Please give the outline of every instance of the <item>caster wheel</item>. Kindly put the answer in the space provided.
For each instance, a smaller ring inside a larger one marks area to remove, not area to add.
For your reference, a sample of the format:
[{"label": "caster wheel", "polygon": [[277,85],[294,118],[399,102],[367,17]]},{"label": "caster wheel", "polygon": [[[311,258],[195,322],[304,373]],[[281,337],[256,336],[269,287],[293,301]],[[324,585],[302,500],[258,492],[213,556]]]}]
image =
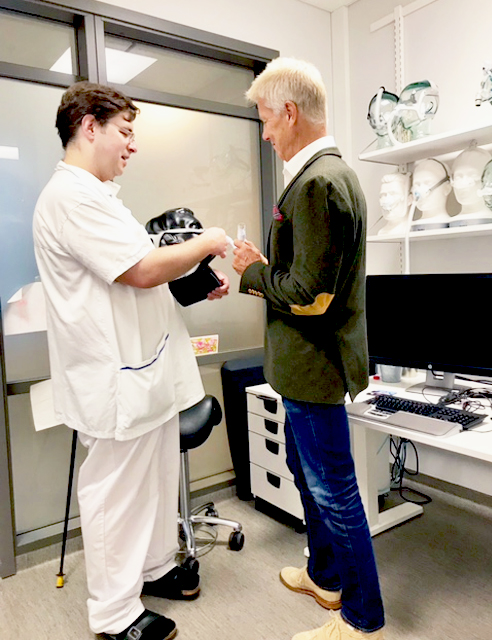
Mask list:
[{"label": "caster wheel", "polygon": [[219,514],[217,510],[213,507],[209,507],[205,512],[205,515],[208,517],[219,517]]},{"label": "caster wheel", "polygon": [[235,531],[230,534],[229,540],[229,549],[235,551],[239,551],[243,548],[245,540],[244,535],[241,531]]},{"label": "caster wheel", "polygon": [[190,557],[189,557],[182,563],[181,567],[186,570],[188,570],[194,573],[198,573],[199,569],[199,562],[196,558]]}]

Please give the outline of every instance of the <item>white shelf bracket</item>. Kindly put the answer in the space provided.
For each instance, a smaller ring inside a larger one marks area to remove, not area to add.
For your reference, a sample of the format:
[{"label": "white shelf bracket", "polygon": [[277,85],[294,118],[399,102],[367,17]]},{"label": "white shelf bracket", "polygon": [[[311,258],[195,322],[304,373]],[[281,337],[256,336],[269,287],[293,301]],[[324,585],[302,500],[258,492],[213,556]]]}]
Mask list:
[{"label": "white shelf bracket", "polygon": [[405,86],[404,69],[404,22],[403,9],[401,5],[398,5],[394,11],[394,28],[395,50],[395,80],[396,94],[399,96]]}]

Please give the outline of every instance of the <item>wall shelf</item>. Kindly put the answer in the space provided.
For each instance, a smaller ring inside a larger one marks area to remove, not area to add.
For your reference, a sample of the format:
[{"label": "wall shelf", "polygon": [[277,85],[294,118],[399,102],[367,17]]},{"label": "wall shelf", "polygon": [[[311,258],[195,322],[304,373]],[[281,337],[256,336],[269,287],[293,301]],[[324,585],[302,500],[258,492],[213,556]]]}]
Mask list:
[{"label": "wall shelf", "polygon": [[479,146],[492,144],[492,124],[473,129],[461,130],[426,136],[417,140],[382,149],[359,154],[359,160],[369,162],[393,165],[405,165],[429,157],[441,156],[461,151],[474,142]]},{"label": "wall shelf", "polygon": [[[468,226],[424,231],[418,231],[410,232],[409,237],[410,241],[421,241],[461,238],[467,238],[488,235],[492,235],[492,224],[484,224],[480,225],[472,225]],[[369,235],[366,242],[373,243],[395,243],[404,242],[405,238],[403,235],[389,235],[385,236],[375,235]]]}]

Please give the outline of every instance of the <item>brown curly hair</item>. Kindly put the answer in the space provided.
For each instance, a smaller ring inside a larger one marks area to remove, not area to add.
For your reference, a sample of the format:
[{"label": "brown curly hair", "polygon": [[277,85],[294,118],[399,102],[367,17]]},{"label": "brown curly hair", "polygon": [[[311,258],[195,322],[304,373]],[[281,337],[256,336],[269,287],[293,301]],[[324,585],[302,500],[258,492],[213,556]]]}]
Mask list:
[{"label": "brown curly hair", "polygon": [[57,112],[56,125],[64,150],[76,134],[84,116],[88,114],[93,115],[99,124],[103,125],[116,115],[122,112],[128,112],[129,120],[133,121],[139,111],[130,98],[113,88],[105,85],[84,81],[73,84],[63,95]]}]

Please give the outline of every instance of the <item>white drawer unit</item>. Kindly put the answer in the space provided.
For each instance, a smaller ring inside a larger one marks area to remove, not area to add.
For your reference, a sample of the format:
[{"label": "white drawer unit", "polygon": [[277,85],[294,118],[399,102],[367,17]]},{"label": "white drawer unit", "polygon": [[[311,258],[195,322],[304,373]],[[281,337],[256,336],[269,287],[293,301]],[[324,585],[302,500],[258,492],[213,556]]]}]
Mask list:
[{"label": "white drawer unit", "polygon": [[248,432],[250,455],[251,490],[254,496],[262,499],[301,520],[305,519],[300,495],[294,483],[293,477],[286,463],[284,426],[285,418],[285,410],[282,403],[281,396],[272,389],[269,384],[263,384],[246,388],[248,413]]},{"label": "white drawer unit", "polygon": [[248,431],[279,442],[285,443],[284,423],[273,420],[248,412]]},{"label": "white drawer unit", "polygon": [[281,442],[265,437],[254,432],[250,431],[249,436],[250,461],[287,479],[293,482],[293,477],[287,466],[286,459],[285,444]]},{"label": "white drawer unit", "polygon": [[251,462],[250,468],[251,474],[251,487],[252,493],[256,496],[294,516],[300,520],[304,520],[304,512],[299,493],[293,482],[271,472]]},{"label": "white drawer unit", "polygon": [[285,410],[283,406],[281,396],[272,389],[269,384],[262,384],[246,388],[247,398],[247,404],[248,414],[252,413],[259,416],[279,422],[283,424],[285,420]]}]

